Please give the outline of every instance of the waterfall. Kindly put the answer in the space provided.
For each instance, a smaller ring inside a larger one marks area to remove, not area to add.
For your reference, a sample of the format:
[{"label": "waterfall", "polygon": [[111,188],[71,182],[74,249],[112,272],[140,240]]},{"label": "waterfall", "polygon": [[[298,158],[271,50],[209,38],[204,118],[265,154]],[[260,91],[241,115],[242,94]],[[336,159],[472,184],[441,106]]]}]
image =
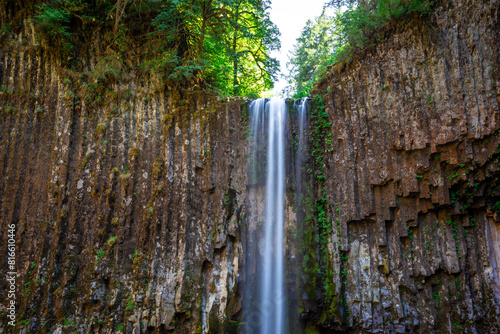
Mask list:
[{"label": "waterfall", "polygon": [[[297,208],[296,216],[287,222],[295,232],[303,222],[304,213],[299,202],[303,189],[303,166],[306,160],[307,152],[307,98],[294,102],[293,117],[289,118],[286,100],[277,98],[254,100],[249,106],[249,162],[248,215],[249,215],[246,245],[244,296],[244,332],[248,334],[279,334],[297,332],[299,324],[298,319],[289,317],[290,314],[296,315],[297,299],[297,282],[293,282],[293,277],[299,277],[296,255],[298,243],[297,234],[290,239],[285,238],[285,199],[286,179],[295,180],[296,205],[286,203]],[[292,243],[287,246],[287,256],[285,260],[285,239]],[[293,139],[296,145],[292,145],[287,141]],[[287,166],[289,166],[290,175],[287,175]],[[294,138],[289,132],[294,133]]]},{"label": "waterfall", "polygon": [[[247,291],[247,297],[253,299],[253,305],[249,310],[246,320],[245,333],[278,334],[285,333],[286,298],[284,286],[284,216],[285,172],[285,131],[287,124],[287,110],[285,100],[274,98],[270,100],[260,99],[252,102],[250,106],[251,125],[250,146],[250,169],[249,178],[254,185],[264,180],[263,175],[265,171],[265,200],[263,236],[260,241],[261,245],[261,259],[255,266],[256,271],[257,291]],[[259,203],[257,196],[254,192],[253,203]],[[254,246],[250,245],[249,250]],[[250,254],[255,253],[250,250]],[[266,163],[263,165],[264,158]]]},{"label": "waterfall", "polygon": [[284,199],[285,167],[284,159],[285,153],[285,130],[286,105],[284,100],[273,98],[266,106],[268,117],[268,134],[266,196],[266,216],[264,228],[265,233],[264,244],[264,253],[260,296],[261,308],[263,319],[260,333],[264,334],[273,333],[279,334],[284,332],[284,306],[285,302],[284,289],[284,267],[283,263],[284,231]]}]

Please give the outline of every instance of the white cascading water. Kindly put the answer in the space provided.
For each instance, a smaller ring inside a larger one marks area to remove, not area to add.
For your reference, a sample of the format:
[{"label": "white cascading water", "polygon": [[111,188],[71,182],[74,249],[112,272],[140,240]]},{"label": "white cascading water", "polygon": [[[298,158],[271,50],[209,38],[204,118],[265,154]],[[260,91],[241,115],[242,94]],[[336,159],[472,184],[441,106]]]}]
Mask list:
[{"label": "white cascading water", "polygon": [[285,129],[286,105],[284,99],[273,98],[266,106],[268,117],[268,146],[266,192],[266,216],[264,230],[264,252],[261,289],[260,293],[261,309],[263,317],[262,325],[260,329],[260,334],[284,333],[284,279],[283,251],[284,243],[284,217],[285,149]]},{"label": "white cascading water", "polygon": [[[285,323],[286,301],[284,287],[284,199],[285,185],[285,152],[286,104],[284,99],[273,98],[266,103],[265,99],[256,100],[250,106],[253,145],[251,145],[253,152],[251,164],[251,179],[255,182],[258,178],[259,166],[259,157],[264,148],[259,146],[267,145],[267,167],[265,192],[265,206],[264,237],[262,259],[257,266],[258,272],[258,289],[257,294],[253,296],[255,310],[249,313],[258,313],[258,318],[250,315],[247,321],[246,333],[279,334],[285,333]],[[267,136],[267,143],[264,142],[260,136]]]}]

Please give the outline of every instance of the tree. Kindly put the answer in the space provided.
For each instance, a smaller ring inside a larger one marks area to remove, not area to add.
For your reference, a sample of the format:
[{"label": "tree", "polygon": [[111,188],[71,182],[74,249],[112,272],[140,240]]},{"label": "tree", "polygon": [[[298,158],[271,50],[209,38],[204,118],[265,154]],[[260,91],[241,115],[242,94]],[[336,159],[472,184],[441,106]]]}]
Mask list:
[{"label": "tree", "polygon": [[[270,20],[268,12],[269,0],[104,0],[49,0],[41,3],[37,0],[28,0],[19,5],[31,17],[45,47],[50,49],[63,60],[63,64],[77,70],[78,54],[97,35],[101,36],[104,52],[99,62],[104,73],[108,73],[106,59],[125,59],[132,56],[140,58],[139,65],[120,66],[122,71],[132,71],[134,66],[139,67],[142,73],[147,72],[168,85],[190,85],[189,81],[194,80],[203,87],[211,88],[224,95],[238,94],[256,96],[260,92],[270,88],[278,70],[278,62],[269,56],[270,51],[279,49],[278,30]],[[0,10],[8,6],[0,2]],[[13,20],[18,19],[11,15]]]},{"label": "tree", "polygon": [[339,43],[339,35],[335,23],[335,19],[327,15],[324,9],[322,13],[315,21],[309,20],[304,27],[290,56],[290,61],[287,65],[290,74],[288,78],[289,83],[292,89],[295,93],[294,97],[299,98],[308,95],[313,83],[326,70],[326,66],[331,63],[334,52]]},{"label": "tree", "polygon": [[[313,84],[325,70],[327,66],[339,62],[350,61],[356,53],[363,52],[380,41],[384,39],[384,30],[389,22],[399,20],[407,15],[422,16],[428,15],[431,11],[432,1],[426,0],[331,0],[326,6],[337,6],[337,14],[333,17],[327,17],[324,12],[315,22],[309,21],[298,39],[288,65],[290,73],[289,79],[290,87],[295,93],[295,97],[307,96]],[[400,20],[403,25],[406,20]]]},{"label": "tree", "polygon": [[346,7],[351,8],[355,7],[359,5],[367,7],[370,2],[373,3],[377,2],[376,1],[370,0],[330,0],[326,5],[326,6],[331,7],[335,7],[341,9],[339,8]]},{"label": "tree", "polygon": [[[262,90],[272,88],[272,81],[276,76],[279,66],[278,62],[274,59],[270,58],[269,52],[273,50],[278,50],[280,46],[278,29],[270,20],[267,11],[269,7],[269,1],[265,0],[232,0],[228,16],[230,24],[229,29],[229,34],[230,38],[226,38],[226,42],[232,59],[233,66],[232,70],[233,76],[232,81],[233,94],[237,95],[243,92],[245,96],[254,92],[259,85]],[[241,85],[240,79],[243,74],[250,77],[256,82],[252,85],[249,81],[245,80],[245,85]]]},{"label": "tree", "polygon": [[[267,11],[269,6],[268,1],[256,0],[194,0],[188,1],[172,0],[174,14],[171,9],[159,15],[155,21],[159,29],[169,35],[179,33],[180,28],[172,29],[171,18],[179,14],[185,28],[185,36],[179,39],[187,41],[189,53],[177,55],[186,63],[197,64],[202,73],[202,77],[216,90],[225,95],[233,95],[256,96],[259,92],[271,87],[278,68],[278,62],[269,56],[269,52],[279,48],[278,31],[274,24],[270,21]],[[243,79],[243,86],[241,80],[243,76],[249,76],[250,80]],[[230,79],[228,72],[233,73]],[[230,69],[228,63],[232,64]]]}]

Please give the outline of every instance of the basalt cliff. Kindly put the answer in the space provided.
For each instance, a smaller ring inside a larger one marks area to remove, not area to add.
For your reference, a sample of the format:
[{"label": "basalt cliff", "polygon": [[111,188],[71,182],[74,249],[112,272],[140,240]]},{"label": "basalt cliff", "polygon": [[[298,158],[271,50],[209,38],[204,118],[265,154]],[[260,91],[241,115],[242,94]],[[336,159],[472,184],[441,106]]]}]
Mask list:
[{"label": "basalt cliff", "polygon": [[[163,87],[148,77],[134,74],[108,83],[105,90],[97,92],[38,42],[33,26],[28,21],[0,50],[0,333],[242,333],[245,304],[256,261],[262,252],[260,227],[263,214],[263,184],[249,177],[249,100],[221,98],[198,87]],[[289,101],[286,196],[285,201],[285,252],[291,333],[500,333],[500,3],[496,1],[453,0],[436,2],[430,17],[415,17],[404,23],[386,27],[386,38],[344,63],[333,66],[316,86],[308,108],[307,152],[297,151],[296,103]],[[104,47],[97,38],[79,55],[83,72],[98,71]],[[16,326],[8,325],[10,282],[3,278],[15,271]],[[15,225],[15,268],[9,267],[9,228]],[[303,154],[304,166],[295,174],[297,157]],[[297,196],[297,177],[302,180],[300,201]],[[4,22],[13,13],[2,13]]]}]

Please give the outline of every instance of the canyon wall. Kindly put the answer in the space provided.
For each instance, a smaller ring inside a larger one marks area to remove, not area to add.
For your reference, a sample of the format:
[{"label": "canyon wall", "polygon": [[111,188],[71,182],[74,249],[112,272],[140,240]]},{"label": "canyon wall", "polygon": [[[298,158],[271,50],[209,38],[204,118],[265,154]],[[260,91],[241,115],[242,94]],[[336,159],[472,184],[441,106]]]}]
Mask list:
[{"label": "canyon wall", "polygon": [[[235,298],[241,249],[239,245],[239,217],[246,190],[246,116],[245,101],[219,99],[204,92],[157,90],[149,80],[114,84],[102,95],[73,90],[77,83],[41,48],[29,44],[11,51],[3,49],[0,54],[1,113],[0,118],[0,210],[1,234],[0,247],[2,332],[109,333],[122,329],[126,332],[167,331],[190,333],[206,331],[210,322],[212,332],[220,325],[229,326],[230,315],[241,307]],[[7,263],[7,230],[10,224],[15,224],[16,244],[17,328],[7,326],[6,315],[8,283],[4,278],[9,269]],[[83,61],[85,71],[95,70],[98,49],[94,47]],[[28,30],[19,35],[19,41],[32,38]]]},{"label": "canyon wall", "polygon": [[320,303],[308,313],[318,329],[352,330],[356,332],[412,332],[425,333],[442,332],[465,333],[496,332],[500,331],[500,265],[499,261],[500,197],[499,171],[500,143],[500,54],[499,1],[436,1],[434,13],[427,19],[414,18],[405,26],[396,24],[388,28],[386,40],[358,55],[349,63],[332,67],[314,91],[323,95],[323,103],[329,116],[331,140],[326,139],[323,161],[326,178],[324,186],[333,226],[329,247],[334,280],[335,296],[345,301],[339,316],[320,317],[327,306]]},{"label": "canyon wall", "polygon": [[[261,248],[259,226],[263,216],[263,186],[248,181],[248,113],[246,100],[219,98],[198,88],[189,90],[158,86],[153,79],[131,74],[125,79],[110,81],[105,90],[90,89],[98,83],[64,68],[53,54],[40,46],[29,23],[0,50],[0,301],[0,331],[7,333],[76,333],[235,333],[241,331],[244,289],[252,284],[251,272]],[[314,90],[320,97],[311,104],[310,156],[304,158],[302,172],[303,192],[297,205],[295,171],[297,125],[290,116],[286,214],[286,251],[290,307],[296,309],[290,331],[312,333],[352,332],[429,333],[440,332],[475,333],[500,331],[500,149],[499,1],[437,1],[432,15],[387,27],[385,39],[348,63],[331,68]],[[17,327],[6,323],[9,282],[3,279],[10,271],[7,252],[8,225],[15,224],[16,246]],[[102,49],[97,38],[81,55],[82,73],[99,71]]]}]

